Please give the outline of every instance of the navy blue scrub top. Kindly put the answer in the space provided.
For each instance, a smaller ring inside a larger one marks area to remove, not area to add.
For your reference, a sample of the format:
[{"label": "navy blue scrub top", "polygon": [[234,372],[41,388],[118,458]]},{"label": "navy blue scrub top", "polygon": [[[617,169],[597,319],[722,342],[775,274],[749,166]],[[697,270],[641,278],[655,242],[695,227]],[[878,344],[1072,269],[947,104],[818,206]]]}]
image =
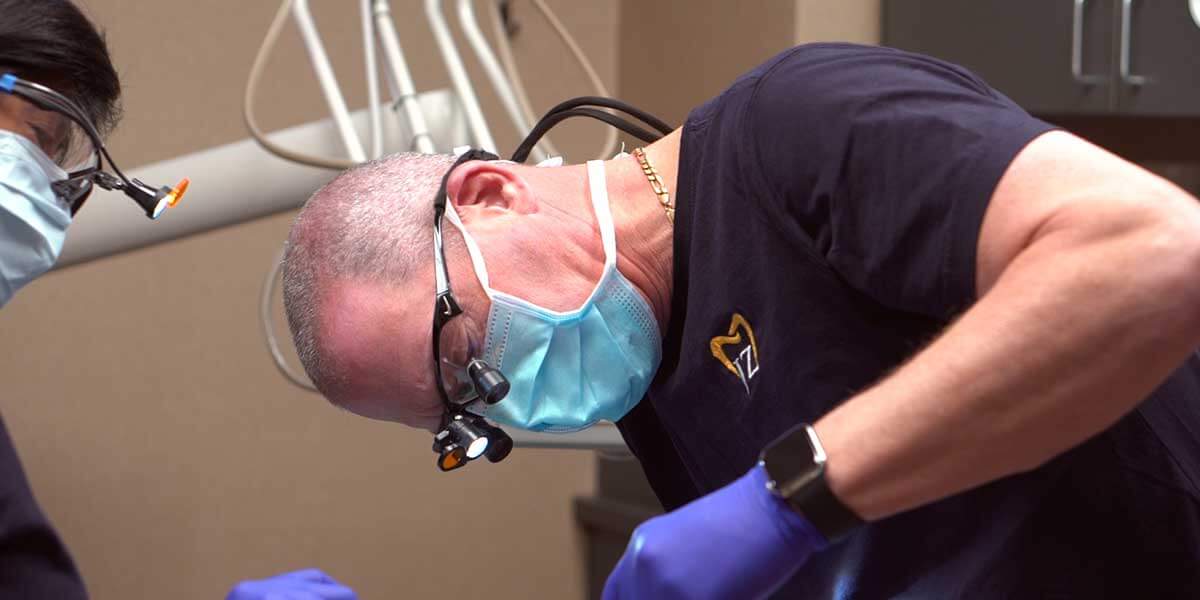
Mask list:
[{"label": "navy blue scrub top", "polygon": [[0,600],[83,600],[87,598],[85,587],[65,547],[34,499],[17,455],[4,423],[0,419]]},{"label": "navy blue scrub top", "polygon": [[[884,48],[817,43],[788,50],[758,67],[688,116],[681,143],[674,243],[674,294],[662,365],[646,398],[618,424],[665,508],[673,509],[728,484],[752,467],[763,445],[797,423],[814,421],[907,360],[975,301],[976,246],[983,215],[999,179],[1021,148],[1053,127],[1034,118],[965,69],[931,58]],[[777,596],[789,598],[1200,598],[1200,364],[1194,356],[1136,410],[1109,430],[1034,470],[865,526],[843,542],[813,557]]]}]

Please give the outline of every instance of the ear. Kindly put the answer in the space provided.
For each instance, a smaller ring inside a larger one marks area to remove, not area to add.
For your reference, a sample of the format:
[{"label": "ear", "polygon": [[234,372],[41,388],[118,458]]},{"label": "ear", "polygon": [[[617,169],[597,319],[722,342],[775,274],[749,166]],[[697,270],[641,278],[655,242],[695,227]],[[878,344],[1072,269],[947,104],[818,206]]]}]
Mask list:
[{"label": "ear", "polygon": [[[510,212],[525,214],[537,212],[537,203],[531,192],[529,184],[522,176],[519,170],[510,164],[485,161],[473,161],[462,164],[452,172],[447,183],[447,190],[451,201],[465,219],[466,214],[477,210]],[[467,207],[473,207],[465,211],[460,209]]]}]

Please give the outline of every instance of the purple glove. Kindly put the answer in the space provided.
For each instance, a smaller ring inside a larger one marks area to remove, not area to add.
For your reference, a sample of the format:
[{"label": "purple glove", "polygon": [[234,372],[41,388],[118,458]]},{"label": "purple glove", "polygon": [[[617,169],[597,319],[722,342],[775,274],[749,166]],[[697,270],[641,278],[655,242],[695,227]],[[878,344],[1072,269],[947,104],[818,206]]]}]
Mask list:
[{"label": "purple glove", "polygon": [[316,569],[307,569],[273,577],[268,579],[241,582],[234,587],[225,600],[357,600],[356,594],[349,588],[342,585],[329,576]]},{"label": "purple glove", "polygon": [[766,597],[793,575],[811,554],[823,548],[828,543],[810,523],[767,489],[767,476],[762,466],[757,466],[733,483],[672,512],[647,521],[635,530],[625,553],[608,580],[603,595],[604,600],[711,598],[748,600]]}]

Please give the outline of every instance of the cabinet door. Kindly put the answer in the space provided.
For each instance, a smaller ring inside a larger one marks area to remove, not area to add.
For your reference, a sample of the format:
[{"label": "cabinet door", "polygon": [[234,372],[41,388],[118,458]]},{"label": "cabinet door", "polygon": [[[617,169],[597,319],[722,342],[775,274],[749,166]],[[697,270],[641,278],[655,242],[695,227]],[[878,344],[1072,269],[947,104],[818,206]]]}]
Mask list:
[{"label": "cabinet door", "polygon": [[1195,0],[1116,0],[1122,14],[1118,36],[1119,66],[1119,106],[1123,112],[1140,115],[1179,116],[1200,116],[1200,24],[1194,16],[1190,5]]},{"label": "cabinet door", "polygon": [[883,0],[883,40],[886,45],[934,56],[969,68],[990,84],[1032,112],[1048,114],[1109,112],[1115,105],[1115,90],[1112,84],[1113,60],[1112,36],[1115,22],[1114,0]]}]

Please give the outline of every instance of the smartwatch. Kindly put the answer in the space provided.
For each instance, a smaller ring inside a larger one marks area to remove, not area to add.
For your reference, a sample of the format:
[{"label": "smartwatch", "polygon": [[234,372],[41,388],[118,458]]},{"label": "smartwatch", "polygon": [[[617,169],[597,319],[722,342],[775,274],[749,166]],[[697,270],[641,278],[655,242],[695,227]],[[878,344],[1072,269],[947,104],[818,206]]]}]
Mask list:
[{"label": "smartwatch", "polygon": [[810,424],[804,423],[793,428],[769,444],[762,452],[759,459],[767,474],[769,491],[784,501],[810,523],[832,544],[863,523],[862,519],[836,497],[829,488],[825,476],[826,453],[814,429]]}]

